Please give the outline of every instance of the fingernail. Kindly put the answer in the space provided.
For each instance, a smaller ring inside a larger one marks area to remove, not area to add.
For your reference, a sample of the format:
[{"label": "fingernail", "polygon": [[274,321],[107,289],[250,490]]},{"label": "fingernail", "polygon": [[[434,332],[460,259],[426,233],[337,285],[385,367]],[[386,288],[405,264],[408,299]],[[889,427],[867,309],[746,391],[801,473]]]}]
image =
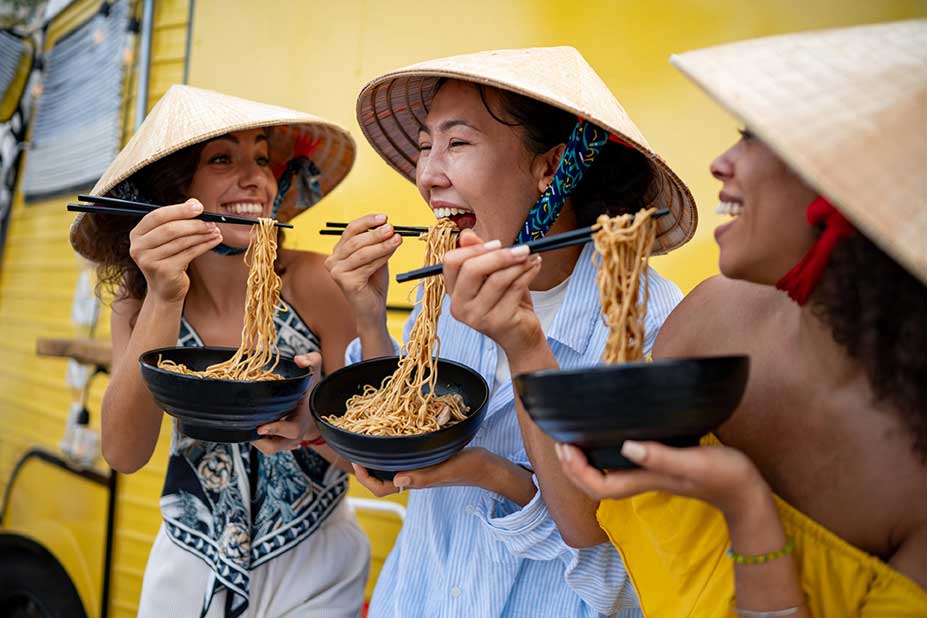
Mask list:
[{"label": "fingernail", "polygon": [[564,462],[568,462],[572,460],[573,452],[573,447],[564,443],[561,447],[562,451],[562,458]]},{"label": "fingernail", "polygon": [[555,448],[555,452],[558,459],[558,460],[563,461],[563,456],[561,447],[560,443],[555,443],[554,448]]},{"label": "fingernail", "polygon": [[621,450],[621,454],[628,459],[634,462],[639,462],[643,460],[646,454],[646,447],[640,443],[635,441],[627,440],[623,444]]},{"label": "fingernail", "polygon": [[266,435],[268,432],[269,431],[265,428],[262,427],[257,429],[257,433],[260,435]]},{"label": "fingernail", "polygon": [[399,476],[394,478],[393,483],[396,487],[400,488],[404,488],[408,486],[411,481],[410,477],[404,476]]},{"label": "fingernail", "polygon": [[534,266],[539,265],[542,261],[542,256],[540,255],[536,255],[532,256],[531,261],[532,266]]},{"label": "fingernail", "polygon": [[395,234],[390,240],[391,243],[397,244],[401,241],[401,237],[399,234]]},{"label": "fingernail", "polygon": [[214,232],[218,230],[217,225],[213,222],[206,222],[207,230],[211,232]]},{"label": "fingernail", "polygon": [[203,210],[203,207],[201,203],[195,200],[190,200],[192,201],[188,202],[190,211],[193,212],[199,212]]},{"label": "fingernail", "polygon": [[530,248],[526,245],[520,245],[511,249],[510,248],[510,253],[514,256],[527,256],[530,252]]},{"label": "fingernail", "polygon": [[486,249],[491,250],[497,249],[501,247],[501,241],[497,239],[484,243],[483,247]]},{"label": "fingernail", "polygon": [[389,236],[392,232],[393,227],[389,224],[385,224],[377,228],[380,232],[382,234],[385,236]]},{"label": "fingernail", "polygon": [[387,217],[385,214],[378,214],[374,216],[374,221],[378,223],[382,223],[386,221]]}]

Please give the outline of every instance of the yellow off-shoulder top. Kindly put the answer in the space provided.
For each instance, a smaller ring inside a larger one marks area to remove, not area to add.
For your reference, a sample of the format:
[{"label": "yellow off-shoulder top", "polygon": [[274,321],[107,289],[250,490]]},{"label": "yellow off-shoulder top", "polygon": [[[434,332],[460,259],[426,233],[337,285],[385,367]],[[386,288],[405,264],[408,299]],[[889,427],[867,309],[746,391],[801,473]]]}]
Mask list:
[{"label": "yellow off-shoulder top", "polygon": [[[598,521],[620,553],[638,595],[645,618],[699,618],[735,617],[733,563],[726,554],[729,544],[727,528],[721,512],[703,501],[651,491],[625,500],[604,500],[597,511]],[[795,541],[794,555],[809,609],[814,617],[927,618],[927,590],[878,559],[851,545],[798,510],[775,497],[785,533]],[[720,445],[713,435],[702,439],[702,445]]]}]

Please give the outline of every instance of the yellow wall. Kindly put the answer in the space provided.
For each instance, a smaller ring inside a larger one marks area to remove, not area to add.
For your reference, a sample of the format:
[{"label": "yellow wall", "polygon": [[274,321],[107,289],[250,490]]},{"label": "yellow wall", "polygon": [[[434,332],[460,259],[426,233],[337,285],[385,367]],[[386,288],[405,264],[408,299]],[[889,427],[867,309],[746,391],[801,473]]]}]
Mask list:
[{"label": "yellow wall", "polygon": [[[316,209],[297,220],[298,229],[292,236],[299,246],[325,251],[334,241],[316,234],[325,220],[345,220],[366,212],[384,211],[405,224],[427,223],[430,217],[413,186],[398,176],[368,147],[354,119],[354,97],[366,81],[390,69],[426,59],[487,49],[568,44],[578,48],[611,88],[655,148],[690,186],[700,206],[701,223],[696,238],[679,253],[654,260],[656,268],[687,290],[716,271],[717,254],[711,232],[721,218],[713,214],[719,188],[706,170],[711,159],[737,138],[734,122],[667,63],[670,53],[746,38],[792,31],[883,21],[927,14],[927,2],[910,0],[664,0],[658,3],[635,0],[472,0],[468,2],[422,2],[417,0],[318,2],[264,1],[259,10],[248,0],[196,1],[190,84],[315,112],[348,126],[360,143],[357,165],[342,187]],[[408,242],[392,265],[393,273],[420,265],[421,249]],[[392,285],[391,302],[405,303],[408,287]]]}]

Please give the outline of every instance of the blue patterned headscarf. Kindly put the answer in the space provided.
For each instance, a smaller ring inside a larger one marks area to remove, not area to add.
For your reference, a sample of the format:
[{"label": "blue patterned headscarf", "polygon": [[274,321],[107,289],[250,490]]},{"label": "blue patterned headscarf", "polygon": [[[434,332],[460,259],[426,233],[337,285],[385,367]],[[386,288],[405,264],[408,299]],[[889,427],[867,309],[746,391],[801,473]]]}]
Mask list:
[{"label": "blue patterned headscarf", "polygon": [[550,231],[561,211],[565,200],[581,181],[584,174],[609,140],[619,141],[603,129],[580,118],[571,134],[560,162],[550,184],[529,212],[525,222],[519,234],[517,242],[521,243],[541,238]]}]

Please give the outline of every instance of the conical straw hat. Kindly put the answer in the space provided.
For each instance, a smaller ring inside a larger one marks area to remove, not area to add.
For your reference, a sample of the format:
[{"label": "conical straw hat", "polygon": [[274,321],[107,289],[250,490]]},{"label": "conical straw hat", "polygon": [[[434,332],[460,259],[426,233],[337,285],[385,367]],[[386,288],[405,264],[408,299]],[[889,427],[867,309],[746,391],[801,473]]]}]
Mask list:
[{"label": "conical straw hat", "polygon": [[927,284],[927,19],[755,39],[686,53],[671,58],[672,63],[739,119],[811,186],[827,198],[863,233],[917,277]]},{"label": "conical straw hat", "polygon": [[661,190],[654,207],[670,209],[671,214],[658,219],[658,237],[654,247],[654,253],[667,252],[683,244],[691,238],[697,226],[697,211],[692,195],[684,183],[651,148],[642,134],[605,84],[576,49],[570,46],[490,51],[426,61],[390,72],[373,80],[364,87],[358,96],[356,112],[359,124],[371,145],[400,174],[414,182],[418,147],[418,134],[429,108],[436,83],[441,78],[452,78],[495,87],[521,94],[575,114],[609,131],[644,154],[650,161]]},{"label": "conical straw hat", "polygon": [[[285,163],[292,158],[297,141],[313,145],[311,157],[321,173],[319,180],[323,196],[327,196],[344,178],[352,167],[355,156],[354,140],[347,130],[334,123],[310,114],[248,100],[190,86],[173,85],[153,108],[135,134],[116,157],[92,190],[92,195],[103,195],[144,167],[184,148],[231,132],[266,127],[274,127],[269,136],[271,164]],[[75,250],[86,258],[93,259],[93,240],[85,230],[85,215],[80,212],[71,226],[70,241]],[[276,215],[277,220],[286,221],[302,212],[289,194]]]}]

